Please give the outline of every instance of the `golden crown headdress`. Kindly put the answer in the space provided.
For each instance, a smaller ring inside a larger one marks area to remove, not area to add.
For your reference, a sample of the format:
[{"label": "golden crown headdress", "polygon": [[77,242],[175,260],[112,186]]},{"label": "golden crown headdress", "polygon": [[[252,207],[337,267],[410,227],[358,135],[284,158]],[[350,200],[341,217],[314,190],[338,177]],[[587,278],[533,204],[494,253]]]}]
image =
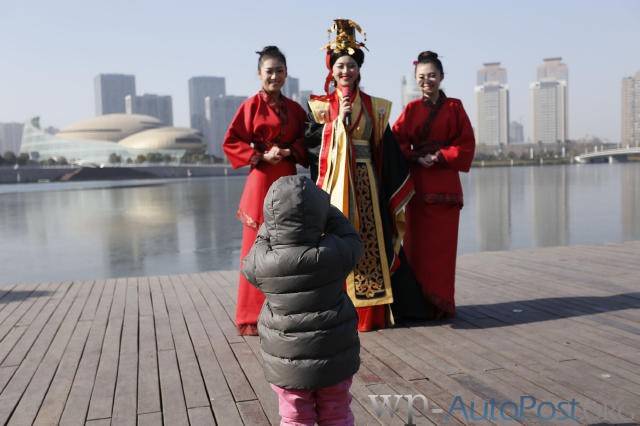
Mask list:
[{"label": "golden crown headdress", "polygon": [[[357,31],[364,36],[364,41],[366,41],[366,34],[357,23],[352,20],[339,18],[334,20],[334,23],[328,31],[328,35],[329,43],[321,48],[323,49],[327,49],[336,53],[343,51],[347,51],[349,55],[352,55],[357,48],[363,47],[368,50],[363,42],[357,42],[355,31]],[[331,33],[336,32],[335,40],[331,41]]]}]

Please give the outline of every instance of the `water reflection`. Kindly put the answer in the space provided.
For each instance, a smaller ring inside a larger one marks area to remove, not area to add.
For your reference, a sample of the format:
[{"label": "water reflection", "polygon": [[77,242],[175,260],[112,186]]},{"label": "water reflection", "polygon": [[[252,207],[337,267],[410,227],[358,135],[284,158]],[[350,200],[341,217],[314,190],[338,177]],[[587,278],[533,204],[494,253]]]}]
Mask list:
[{"label": "water reflection", "polygon": [[567,245],[569,228],[569,210],[568,206],[569,196],[567,167],[555,167],[547,166],[541,174],[541,169],[530,168],[529,173],[531,196],[532,220],[534,243],[536,247]]},{"label": "water reflection", "polygon": [[[10,283],[184,273],[221,269],[238,269],[242,227],[235,214],[245,178],[237,177],[185,180],[84,183],[10,185],[0,187],[0,285]],[[465,199],[460,225],[459,253],[557,245],[588,244],[640,239],[640,163],[473,169],[462,177]]]},{"label": "water reflection", "polygon": [[478,251],[492,251],[509,249],[510,245],[511,214],[510,207],[510,170],[506,168],[492,168],[480,173],[475,174],[472,182],[475,198],[477,221],[476,234]]}]

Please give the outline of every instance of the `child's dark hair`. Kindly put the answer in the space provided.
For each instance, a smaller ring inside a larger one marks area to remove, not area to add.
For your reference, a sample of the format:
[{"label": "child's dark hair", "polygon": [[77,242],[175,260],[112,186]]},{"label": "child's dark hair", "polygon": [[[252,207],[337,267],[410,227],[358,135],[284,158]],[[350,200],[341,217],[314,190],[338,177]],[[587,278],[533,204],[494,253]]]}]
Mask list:
[{"label": "child's dark hair", "polygon": [[259,55],[258,64],[258,71],[264,62],[268,58],[276,59],[282,62],[286,68],[287,65],[285,56],[280,50],[277,46],[273,46],[266,46],[260,51],[255,51]]},{"label": "child's dark hair", "polygon": [[443,76],[444,74],[443,66],[441,62],[438,58],[438,54],[434,52],[430,51],[422,51],[418,56],[417,61],[413,62],[416,68],[418,64],[422,64],[433,63]]}]

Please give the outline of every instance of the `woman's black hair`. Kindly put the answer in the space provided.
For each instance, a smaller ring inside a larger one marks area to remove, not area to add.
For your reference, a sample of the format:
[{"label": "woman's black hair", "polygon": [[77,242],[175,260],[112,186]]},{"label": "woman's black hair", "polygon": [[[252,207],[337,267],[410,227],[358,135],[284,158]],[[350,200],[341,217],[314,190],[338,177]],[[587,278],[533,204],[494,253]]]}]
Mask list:
[{"label": "woman's black hair", "polygon": [[444,75],[444,72],[442,62],[438,58],[438,54],[434,52],[430,51],[422,51],[418,56],[417,61],[414,62],[416,68],[418,64],[425,64],[430,63],[434,64],[437,69],[439,70],[442,75]]},{"label": "woman's black hair", "polygon": [[350,56],[354,59],[360,69],[364,61],[364,52],[360,49],[354,49],[354,54],[349,54],[348,51],[344,50],[337,52],[331,52],[330,57],[330,65],[332,68],[338,58],[345,56]]},{"label": "woman's black hair", "polygon": [[285,56],[280,50],[277,46],[273,46],[266,46],[260,51],[255,51],[259,55],[258,64],[258,70],[260,70],[261,65],[267,58],[271,58],[276,59],[282,62],[286,68],[287,65]]}]

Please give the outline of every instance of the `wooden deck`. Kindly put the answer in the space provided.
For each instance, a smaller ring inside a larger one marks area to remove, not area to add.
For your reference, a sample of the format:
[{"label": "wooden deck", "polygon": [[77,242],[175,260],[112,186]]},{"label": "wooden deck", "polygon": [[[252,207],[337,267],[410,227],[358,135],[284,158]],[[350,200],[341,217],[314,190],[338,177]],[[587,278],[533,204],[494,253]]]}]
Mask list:
[{"label": "wooden deck", "polygon": [[[354,380],[352,405],[358,425],[381,424],[403,425],[408,421],[408,399],[414,398],[413,424],[640,424],[640,241],[619,244],[538,249],[463,255],[459,258],[457,288],[458,316],[454,321],[362,333],[361,368]],[[258,337],[236,337],[233,323],[236,271],[187,275],[134,278],[88,282],[56,282],[0,287],[0,423],[14,425],[242,425],[278,424],[276,395],[265,382],[261,368]],[[378,416],[369,395],[389,395],[392,404],[396,394],[408,395],[399,402],[394,417],[382,405],[382,397],[375,398],[381,409]],[[426,409],[418,395],[423,395],[428,402]],[[563,420],[562,407],[570,417]]]}]

